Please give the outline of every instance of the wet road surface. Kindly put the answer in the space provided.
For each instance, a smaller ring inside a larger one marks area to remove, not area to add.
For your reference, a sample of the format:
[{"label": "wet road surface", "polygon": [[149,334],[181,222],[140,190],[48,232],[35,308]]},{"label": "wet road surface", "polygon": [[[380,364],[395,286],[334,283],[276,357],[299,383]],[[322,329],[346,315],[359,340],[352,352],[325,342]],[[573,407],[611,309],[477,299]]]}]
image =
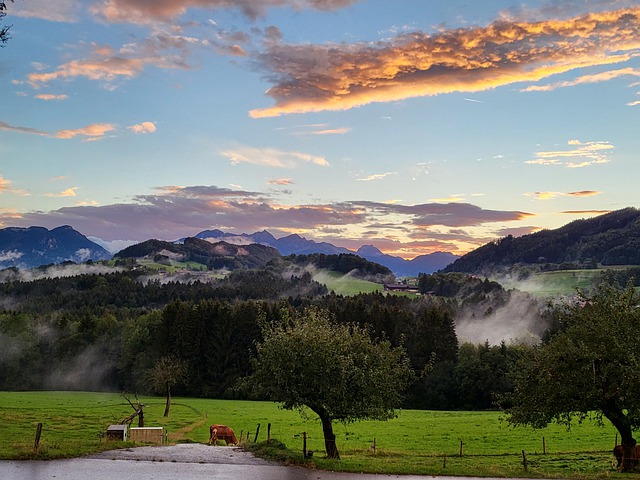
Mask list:
[{"label": "wet road surface", "polygon": [[209,446],[198,444],[180,444],[175,446],[145,447],[108,451],[82,458],[46,461],[0,461],[0,480],[104,480],[108,479],[129,480],[321,480],[380,480],[384,479],[413,480],[422,480],[426,478],[447,480],[457,477],[439,477],[340,473],[285,466],[260,459],[236,447]]}]

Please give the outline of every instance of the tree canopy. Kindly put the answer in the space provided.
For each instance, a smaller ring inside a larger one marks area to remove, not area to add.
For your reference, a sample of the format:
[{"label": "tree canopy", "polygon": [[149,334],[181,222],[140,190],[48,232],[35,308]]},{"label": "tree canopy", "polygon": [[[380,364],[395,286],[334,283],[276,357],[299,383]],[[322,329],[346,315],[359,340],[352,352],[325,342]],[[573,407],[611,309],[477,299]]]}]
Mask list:
[{"label": "tree canopy", "polygon": [[[11,26],[6,26],[0,25],[0,47],[3,47],[7,41],[11,38],[9,32]],[[0,21],[6,16],[7,2],[4,1],[0,1]],[[8,0],[11,1],[13,4],[13,0]]]},{"label": "tree canopy", "polygon": [[559,329],[546,343],[532,350],[530,355],[524,356],[517,368],[513,370],[514,392],[508,399],[512,403],[508,411],[508,419],[512,424],[525,425],[541,428],[553,421],[570,426],[574,420],[581,421],[592,413],[600,420],[607,418],[620,433],[622,446],[630,452],[636,444],[632,431],[640,427],[640,322],[639,297],[632,287],[620,289],[607,285],[603,285],[590,296],[580,293],[579,302],[563,306],[559,313]]},{"label": "tree canopy", "polygon": [[245,384],[267,398],[281,403],[284,409],[296,409],[303,413],[306,407],[317,414],[322,423],[327,457],[340,458],[332,426],[333,421],[351,422],[364,419],[376,419],[385,420],[395,417],[394,409],[400,405],[403,393],[412,375],[408,357],[402,347],[393,347],[387,340],[373,341],[367,329],[353,324],[335,325],[327,311],[308,307],[303,313],[287,317],[283,321],[263,324],[263,341],[257,345],[257,353],[253,360],[253,373],[245,379]]}]

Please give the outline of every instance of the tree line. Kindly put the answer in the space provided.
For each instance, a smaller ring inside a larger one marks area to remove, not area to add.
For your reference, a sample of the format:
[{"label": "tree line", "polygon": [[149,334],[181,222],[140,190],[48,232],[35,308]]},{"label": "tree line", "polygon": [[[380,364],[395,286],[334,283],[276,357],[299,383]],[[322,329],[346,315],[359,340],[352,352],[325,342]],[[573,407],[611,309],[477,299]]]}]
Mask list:
[{"label": "tree line", "polygon": [[193,281],[189,284],[146,279],[139,271],[42,279],[28,282],[16,279],[0,282],[0,297],[3,307],[0,313],[0,388],[6,390],[55,388],[151,391],[150,373],[161,358],[170,355],[186,363],[186,379],[172,389],[176,395],[222,398],[237,397],[236,381],[251,372],[250,360],[261,337],[260,323],[277,320],[312,306],[328,311],[338,324],[353,324],[368,328],[373,336],[405,349],[416,378],[405,394],[405,407],[430,409],[492,408],[494,395],[507,391],[511,387],[505,376],[508,366],[519,354],[520,347],[504,344],[500,346],[459,344],[453,320],[457,306],[454,301],[431,296],[415,298],[378,293],[344,296],[330,293],[307,273],[287,277],[270,270],[251,270],[233,273],[223,280],[212,282]]}]

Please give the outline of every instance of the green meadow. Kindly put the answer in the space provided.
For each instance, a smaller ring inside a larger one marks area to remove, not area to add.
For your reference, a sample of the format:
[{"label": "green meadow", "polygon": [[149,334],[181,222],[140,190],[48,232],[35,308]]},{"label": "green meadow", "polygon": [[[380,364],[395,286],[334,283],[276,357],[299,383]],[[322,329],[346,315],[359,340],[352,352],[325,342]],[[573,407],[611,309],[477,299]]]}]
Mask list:
[{"label": "green meadow", "polygon": [[339,295],[356,295],[360,293],[371,293],[383,290],[383,285],[336,272],[325,270],[319,270],[313,275],[313,280],[326,285],[329,291],[332,291]]},{"label": "green meadow", "polygon": [[[325,459],[321,426],[312,413],[306,420],[296,412],[282,410],[270,402],[174,398],[169,418],[163,418],[164,399],[157,397],[139,397],[144,406],[145,426],[162,426],[167,429],[169,442],[207,443],[210,423],[221,423],[231,426],[246,447],[286,462],[304,463],[313,468],[358,472],[439,475],[565,478],[606,478],[623,475],[615,472],[611,452],[616,440],[615,430],[609,425],[600,427],[590,420],[569,430],[556,424],[541,430],[510,427],[500,412],[455,412],[400,410],[396,419],[387,422],[371,421],[334,425],[341,461]],[[107,442],[102,435],[110,424],[117,423],[134,411],[121,394],[77,392],[0,392],[0,459],[45,459],[80,456],[97,451],[132,445],[131,443]],[[315,452],[311,459],[302,459],[303,431],[307,436],[307,448]],[[44,424],[38,450],[34,449],[36,427],[39,422]],[[269,423],[272,442],[266,446]],[[523,462],[523,450],[527,460],[526,471]]]}]

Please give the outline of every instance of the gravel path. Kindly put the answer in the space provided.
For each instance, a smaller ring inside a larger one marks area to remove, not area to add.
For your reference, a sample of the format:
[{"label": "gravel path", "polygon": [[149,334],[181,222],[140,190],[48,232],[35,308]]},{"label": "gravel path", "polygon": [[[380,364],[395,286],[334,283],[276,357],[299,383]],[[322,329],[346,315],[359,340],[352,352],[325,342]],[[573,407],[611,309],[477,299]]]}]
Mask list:
[{"label": "gravel path", "polygon": [[159,446],[151,446],[111,450],[90,455],[86,458],[97,459],[124,460],[161,462],[220,464],[251,465],[279,465],[256,457],[250,453],[243,450],[239,447],[231,446],[212,446],[194,443]]}]

